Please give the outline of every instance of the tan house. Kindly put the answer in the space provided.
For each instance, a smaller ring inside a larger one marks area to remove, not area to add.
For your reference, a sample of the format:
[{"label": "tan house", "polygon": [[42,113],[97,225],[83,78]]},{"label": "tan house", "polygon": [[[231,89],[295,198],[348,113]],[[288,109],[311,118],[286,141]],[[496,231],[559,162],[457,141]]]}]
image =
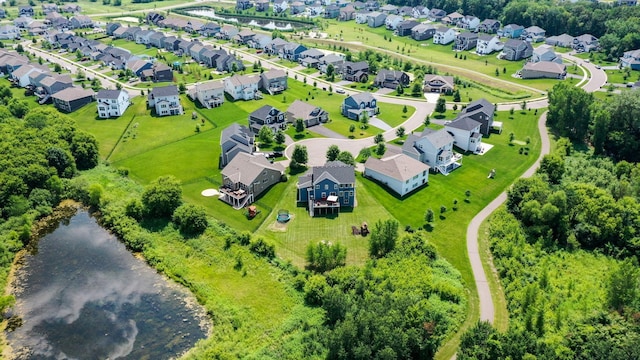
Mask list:
[{"label": "tan house", "polygon": [[232,205],[234,209],[240,209],[254,202],[258,196],[267,190],[273,185],[281,181],[285,169],[281,164],[275,163],[272,164],[264,155],[253,155],[239,151],[233,158],[224,168],[221,173],[223,185],[220,189],[220,200]]},{"label": "tan house", "polygon": [[427,74],[424,76],[423,89],[425,93],[449,93],[453,92],[454,88],[454,80],[453,76],[447,76]]}]

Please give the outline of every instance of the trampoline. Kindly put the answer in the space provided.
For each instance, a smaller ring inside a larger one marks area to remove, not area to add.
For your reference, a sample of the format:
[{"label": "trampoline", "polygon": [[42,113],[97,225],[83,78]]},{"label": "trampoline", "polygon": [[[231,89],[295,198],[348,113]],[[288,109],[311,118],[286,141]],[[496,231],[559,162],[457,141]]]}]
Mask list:
[{"label": "trampoline", "polygon": [[280,210],[278,211],[277,220],[278,222],[283,223],[288,222],[290,219],[290,215],[288,211],[289,210]]}]

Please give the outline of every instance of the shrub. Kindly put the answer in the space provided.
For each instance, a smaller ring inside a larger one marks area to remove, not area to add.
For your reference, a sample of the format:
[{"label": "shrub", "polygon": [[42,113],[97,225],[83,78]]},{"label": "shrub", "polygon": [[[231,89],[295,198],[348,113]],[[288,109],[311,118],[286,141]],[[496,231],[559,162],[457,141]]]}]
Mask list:
[{"label": "shrub", "polygon": [[173,214],[172,220],[182,233],[190,235],[200,235],[205,231],[208,225],[206,214],[206,210],[202,206],[190,204],[183,204],[176,209]]}]

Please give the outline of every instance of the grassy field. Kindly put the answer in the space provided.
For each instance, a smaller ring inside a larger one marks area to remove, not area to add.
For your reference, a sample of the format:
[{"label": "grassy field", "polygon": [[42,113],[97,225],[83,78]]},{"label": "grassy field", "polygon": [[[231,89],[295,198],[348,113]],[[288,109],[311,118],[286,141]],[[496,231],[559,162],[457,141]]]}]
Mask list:
[{"label": "grassy field", "polygon": [[618,69],[616,70],[606,70],[607,78],[607,83],[618,84],[625,84],[629,82],[633,82],[640,81],[640,71],[631,71],[626,72],[623,70]]}]

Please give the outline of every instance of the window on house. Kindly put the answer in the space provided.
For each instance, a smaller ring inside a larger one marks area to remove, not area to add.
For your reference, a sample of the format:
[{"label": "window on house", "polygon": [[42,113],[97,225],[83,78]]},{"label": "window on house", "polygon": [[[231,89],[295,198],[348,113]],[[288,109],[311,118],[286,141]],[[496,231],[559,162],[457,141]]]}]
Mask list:
[{"label": "window on house", "polygon": [[327,184],[324,185],[324,190],[329,190],[329,185]]},{"label": "window on house", "polygon": [[338,189],[338,184],[334,184],[334,189]]},{"label": "window on house", "polygon": [[317,184],[315,187],[316,190],[319,190],[320,188],[319,184],[318,186]]}]

